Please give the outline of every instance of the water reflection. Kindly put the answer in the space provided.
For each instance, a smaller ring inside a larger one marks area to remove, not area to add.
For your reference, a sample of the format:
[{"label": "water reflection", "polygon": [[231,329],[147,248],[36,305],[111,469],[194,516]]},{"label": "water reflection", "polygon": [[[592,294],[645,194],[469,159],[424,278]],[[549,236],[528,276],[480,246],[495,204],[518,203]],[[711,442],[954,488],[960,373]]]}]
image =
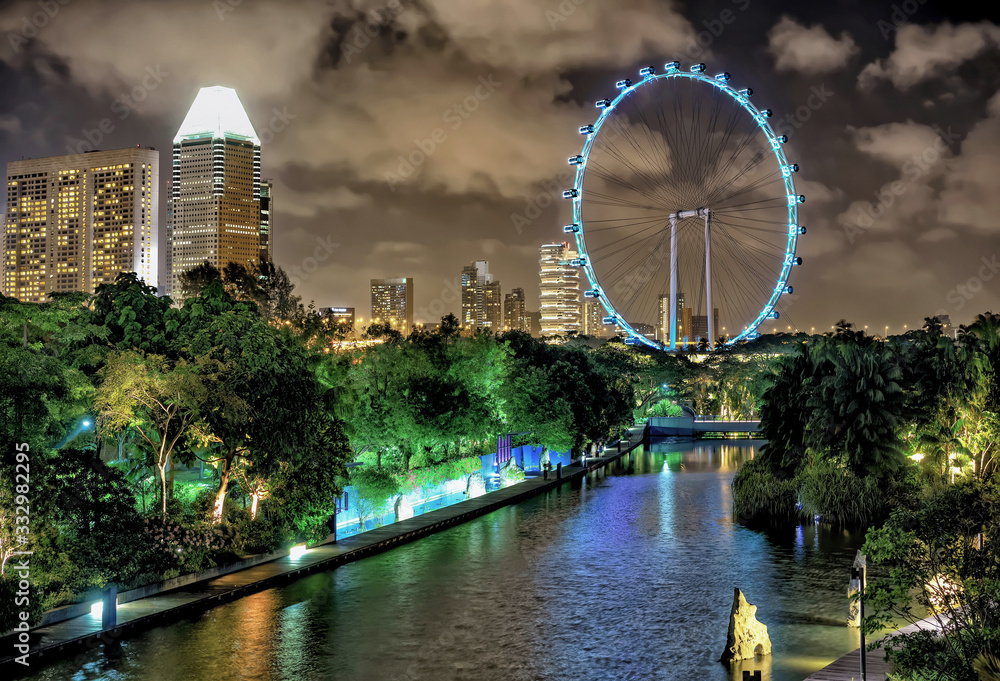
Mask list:
[{"label": "water reflection", "polygon": [[[39,679],[208,680],[250,679],[551,680],[665,679],[740,680],[742,670],[761,669],[763,680],[796,681],[857,646],[857,634],[846,627],[848,570],[862,538],[816,526],[752,531],[732,521],[730,480],[741,461],[754,455],[759,442],[661,443],[622,460],[602,474],[375,557],[214,608],[200,616],[140,635],[123,643],[116,658],[94,650],[75,662],[55,663],[34,676]],[[725,667],[717,661],[724,645],[733,586],[740,586],[769,629],[774,655]]]}]

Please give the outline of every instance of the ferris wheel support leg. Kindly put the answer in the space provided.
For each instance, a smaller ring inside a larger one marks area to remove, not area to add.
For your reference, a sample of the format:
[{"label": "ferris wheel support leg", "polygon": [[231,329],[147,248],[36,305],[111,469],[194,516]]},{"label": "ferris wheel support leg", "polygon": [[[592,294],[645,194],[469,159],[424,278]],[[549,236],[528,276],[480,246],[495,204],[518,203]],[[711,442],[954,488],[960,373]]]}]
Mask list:
[{"label": "ferris wheel support leg", "polygon": [[708,346],[710,350],[714,350],[716,334],[714,319],[714,313],[712,289],[711,264],[711,214],[709,209],[705,209],[704,217],[705,221],[705,262],[706,282],[707,312]]},{"label": "ferris wheel support leg", "polygon": [[670,285],[669,308],[669,349],[672,351],[676,350],[677,334],[677,290],[678,268],[677,237],[677,214],[675,213],[669,215],[670,229]]}]

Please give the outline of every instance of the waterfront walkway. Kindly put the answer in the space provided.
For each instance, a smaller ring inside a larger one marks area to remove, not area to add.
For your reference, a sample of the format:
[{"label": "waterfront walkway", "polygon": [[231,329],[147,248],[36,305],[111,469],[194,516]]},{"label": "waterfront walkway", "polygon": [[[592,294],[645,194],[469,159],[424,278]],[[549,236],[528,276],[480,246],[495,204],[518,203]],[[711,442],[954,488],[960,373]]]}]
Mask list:
[{"label": "waterfront walkway", "polygon": [[4,674],[36,671],[42,658],[66,657],[126,638],[138,632],[196,614],[215,606],[265,589],[288,583],[312,573],[325,571],[440,531],[486,514],[504,506],[520,502],[601,468],[625,455],[642,444],[641,429],[630,433],[632,439],[622,443],[621,452],[609,447],[600,457],[587,458],[585,467],[578,463],[562,468],[562,479],[555,479],[555,469],[546,480],[541,476],[405,520],[314,547],[294,558],[288,556],[219,577],[198,582],[161,594],[117,605],[117,627],[102,631],[101,615],[88,614],[30,630],[28,668],[14,660],[19,654],[14,647],[16,635],[10,634],[0,638],[0,669]]},{"label": "waterfront walkway", "polygon": [[[843,681],[860,680],[860,647],[807,677],[804,681]],[[866,681],[885,681],[891,669],[889,664],[885,661],[884,649],[881,647],[866,654]],[[905,627],[886,635],[887,638],[902,633],[912,633],[922,629],[935,630],[939,628],[936,618],[930,617]]]}]

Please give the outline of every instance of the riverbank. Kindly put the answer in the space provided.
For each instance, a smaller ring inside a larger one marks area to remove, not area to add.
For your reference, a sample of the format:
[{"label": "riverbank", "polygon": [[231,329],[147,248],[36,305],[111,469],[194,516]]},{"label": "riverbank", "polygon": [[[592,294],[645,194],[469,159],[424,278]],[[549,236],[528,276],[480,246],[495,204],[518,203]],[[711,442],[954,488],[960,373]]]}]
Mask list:
[{"label": "riverbank", "polygon": [[[620,453],[615,449],[606,450],[603,456],[588,458],[585,466],[579,463],[563,468],[561,479],[556,479],[554,470],[547,480],[541,477],[529,479],[515,485],[399,522],[315,547],[295,557],[288,556],[212,579],[197,581],[180,588],[120,605],[117,609],[117,627],[102,629],[100,614],[87,614],[29,631],[29,650],[25,657],[14,647],[18,642],[15,634],[0,638],[0,668],[5,674],[34,672],[41,662],[76,654],[118,642],[136,633],[193,615],[225,602],[298,579],[312,573],[325,571],[430,535],[584,477],[589,472],[603,467],[643,445],[636,432]],[[24,659],[26,666],[16,659]]]}]

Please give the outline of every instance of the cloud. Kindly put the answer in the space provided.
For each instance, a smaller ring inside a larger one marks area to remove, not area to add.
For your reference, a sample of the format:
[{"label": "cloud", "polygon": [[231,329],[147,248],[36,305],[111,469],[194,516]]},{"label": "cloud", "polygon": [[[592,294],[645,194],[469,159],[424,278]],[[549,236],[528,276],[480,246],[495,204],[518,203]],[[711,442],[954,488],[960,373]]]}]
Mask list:
[{"label": "cloud", "polygon": [[912,163],[914,158],[922,156],[928,149],[944,150],[945,144],[938,132],[928,126],[908,121],[902,123],[896,122],[878,126],[855,129],[849,127],[849,132],[853,133],[853,138],[856,148],[870,156],[900,169],[908,163]]},{"label": "cloud", "polygon": [[944,189],[941,194],[940,218],[943,222],[967,228],[983,234],[995,235],[1000,233],[1000,222],[997,218],[1000,213],[1000,194],[997,190],[997,160],[1000,156],[1000,94],[995,94],[988,103],[988,116],[973,127],[961,145],[961,152],[950,164],[949,172],[944,178]]},{"label": "cloud", "polygon": [[935,27],[928,27],[912,24],[903,25],[897,33],[895,49],[888,58],[878,60],[865,66],[857,78],[860,89],[868,89],[881,80],[890,80],[899,90],[905,90],[924,80],[944,74],[990,47],[995,47],[1000,41],[1000,27],[987,21],[976,24],[967,23],[956,25],[945,23]]},{"label": "cloud", "polygon": [[808,28],[785,15],[768,33],[768,52],[775,57],[777,71],[796,71],[810,75],[824,74],[843,68],[852,56],[861,51],[848,32],[842,32],[839,39],[834,38],[823,26],[818,24]]}]

